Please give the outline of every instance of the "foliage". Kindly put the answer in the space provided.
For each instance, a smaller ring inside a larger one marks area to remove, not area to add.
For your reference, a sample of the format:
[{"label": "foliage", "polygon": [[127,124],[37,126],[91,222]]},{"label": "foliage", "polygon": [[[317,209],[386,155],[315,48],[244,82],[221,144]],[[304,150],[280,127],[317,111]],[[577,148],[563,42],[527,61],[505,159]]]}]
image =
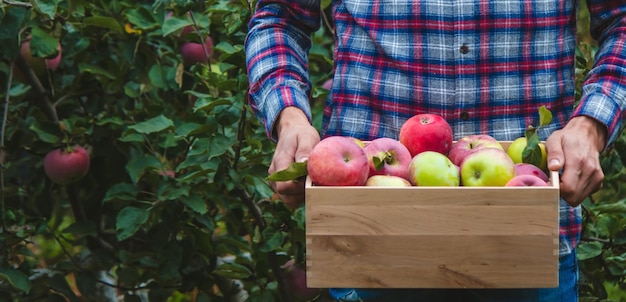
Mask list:
[{"label": "foliage", "polygon": [[[0,96],[3,102],[1,171],[0,300],[25,301],[141,301],[243,301],[247,297],[254,301],[293,300],[284,282],[281,265],[291,258],[301,263],[304,258],[304,209],[289,211],[272,194],[265,178],[274,147],[247,104],[247,82],[243,46],[252,4],[244,0],[172,1],[75,1],[52,0],[26,2],[4,1],[0,5],[0,42],[3,46],[0,63]],[[585,230],[579,253],[582,277],[581,296],[590,300],[623,298],[626,270],[626,200],[618,198],[623,192],[626,137],[622,137],[603,156],[606,177],[604,189],[585,202]],[[91,153],[91,166],[88,175],[78,183],[62,186],[54,184],[43,174],[42,159],[49,150],[70,145],[84,145]],[[324,26],[315,34],[310,59],[315,126],[320,126],[321,110],[327,91],[320,86],[332,75],[332,29],[325,18]],[[59,69],[34,75],[18,55],[20,42],[32,35],[32,52],[39,57],[55,56],[57,41],[62,45],[62,60]],[[209,64],[184,65],[178,49],[186,40],[200,41],[209,34],[216,45]],[[577,72],[579,83],[591,66],[594,48],[593,41],[581,39]],[[186,26],[194,26],[191,34],[181,34]]]}]

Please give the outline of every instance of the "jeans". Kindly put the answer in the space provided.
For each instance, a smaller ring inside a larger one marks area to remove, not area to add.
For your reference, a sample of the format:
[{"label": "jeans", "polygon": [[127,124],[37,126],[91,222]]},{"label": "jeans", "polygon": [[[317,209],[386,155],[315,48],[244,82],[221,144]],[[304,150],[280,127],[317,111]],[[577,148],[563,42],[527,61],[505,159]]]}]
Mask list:
[{"label": "jeans", "polygon": [[337,301],[392,302],[419,302],[423,301],[432,302],[521,302],[578,302],[578,264],[575,251],[570,254],[559,257],[559,287],[555,288],[527,289],[334,289],[329,289],[330,296]]}]

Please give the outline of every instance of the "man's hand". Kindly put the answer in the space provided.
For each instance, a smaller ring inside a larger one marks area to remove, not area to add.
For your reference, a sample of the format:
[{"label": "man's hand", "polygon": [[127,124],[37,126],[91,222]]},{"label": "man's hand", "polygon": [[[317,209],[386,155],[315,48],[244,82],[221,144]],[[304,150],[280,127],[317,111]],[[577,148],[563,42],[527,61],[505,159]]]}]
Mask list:
[{"label": "man's hand", "polygon": [[600,153],[604,148],[606,141],[606,127],[592,118],[585,116],[579,116],[571,119],[563,129],[556,131],[547,139],[546,144],[548,167],[552,172],[562,170],[560,177],[560,193],[562,198],[572,206],[578,206],[588,196],[601,188],[604,175],[600,165]]},{"label": "man's hand", "polygon": [[[320,140],[320,136],[318,132],[309,122],[305,114],[299,109],[295,107],[288,107],[282,111],[276,124],[275,129],[278,138],[278,142],[276,147],[272,161],[268,170],[269,174],[286,169],[294,162],[303,162],[307,159],[312,149]],[[304,201],[304,195],[305,185],[304,181],[284,181],[278,182],[270,181],[271,186],[288,208],[294,209],[300,206]]]}]

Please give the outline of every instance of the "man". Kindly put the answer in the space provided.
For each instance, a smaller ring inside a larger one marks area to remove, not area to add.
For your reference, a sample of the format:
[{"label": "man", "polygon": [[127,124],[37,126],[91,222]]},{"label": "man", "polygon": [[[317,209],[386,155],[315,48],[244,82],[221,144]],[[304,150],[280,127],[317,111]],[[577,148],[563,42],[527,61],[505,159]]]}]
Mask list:
[{"label": "man", "polygon": [[[626,90],[626,1],[588,0],[592,35],[600,43],[595,65],[586,79],[579,104],[574,107],[574,59],[576,40],[576,0],[337,0],[332,3],[335,37],[333,86],[324,113],[321,136],[342,135],[367,140],[382,137],[397,138],[401,124],[411,115],[427,112],[443,116],[451,125],[456,139],[468,134],[487,133],[500,140],[512,140],[522,135],[529,125],[538,125],[538,108],[544,104],[554,115],[552,123],[539,131],[540,138],[546,140],[549,170],[561,171],[560,244],[560,288],[517,290],[398,291],[406,301],[440,301],[444,297],[466,301],[577,301],[577,271],[575,250],[581,229],[580,203],[590,194],[599,189],[604,176],[599,163],[599,153],[613,142],[623,127]],[[269,137],[278,143],[268,173],[284,169],[295,161],[303,161],[321,137],[311,125],[311,111],[308,103],[310,90],[307,65],[307,53],[311,44],[310,35],[320,27],[320,0],[259,0],[251,22],[246,45],[251,105],[265,125]],[[298,207],[303,201],[303,182],[278,182],[271,185],[289,207]],[[378,294],[372,301],[380,301],[397,293],[366,290],[332,289],[330,294],[337,300],[354,301]]]}]

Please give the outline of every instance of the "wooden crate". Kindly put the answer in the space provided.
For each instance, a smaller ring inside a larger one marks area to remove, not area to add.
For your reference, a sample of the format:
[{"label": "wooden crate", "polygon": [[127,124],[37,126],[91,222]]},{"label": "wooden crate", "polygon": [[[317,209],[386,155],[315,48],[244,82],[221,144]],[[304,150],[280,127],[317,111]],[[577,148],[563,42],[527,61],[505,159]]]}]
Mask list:
[{"label": "wooden crate", "polygon": [[551,172],[549,187],[331,187],[313,186],[308,178],[306,185],[306,250],[307,286],[315,288],[538,288],[558,286],[559,183],[557,172]]}]

